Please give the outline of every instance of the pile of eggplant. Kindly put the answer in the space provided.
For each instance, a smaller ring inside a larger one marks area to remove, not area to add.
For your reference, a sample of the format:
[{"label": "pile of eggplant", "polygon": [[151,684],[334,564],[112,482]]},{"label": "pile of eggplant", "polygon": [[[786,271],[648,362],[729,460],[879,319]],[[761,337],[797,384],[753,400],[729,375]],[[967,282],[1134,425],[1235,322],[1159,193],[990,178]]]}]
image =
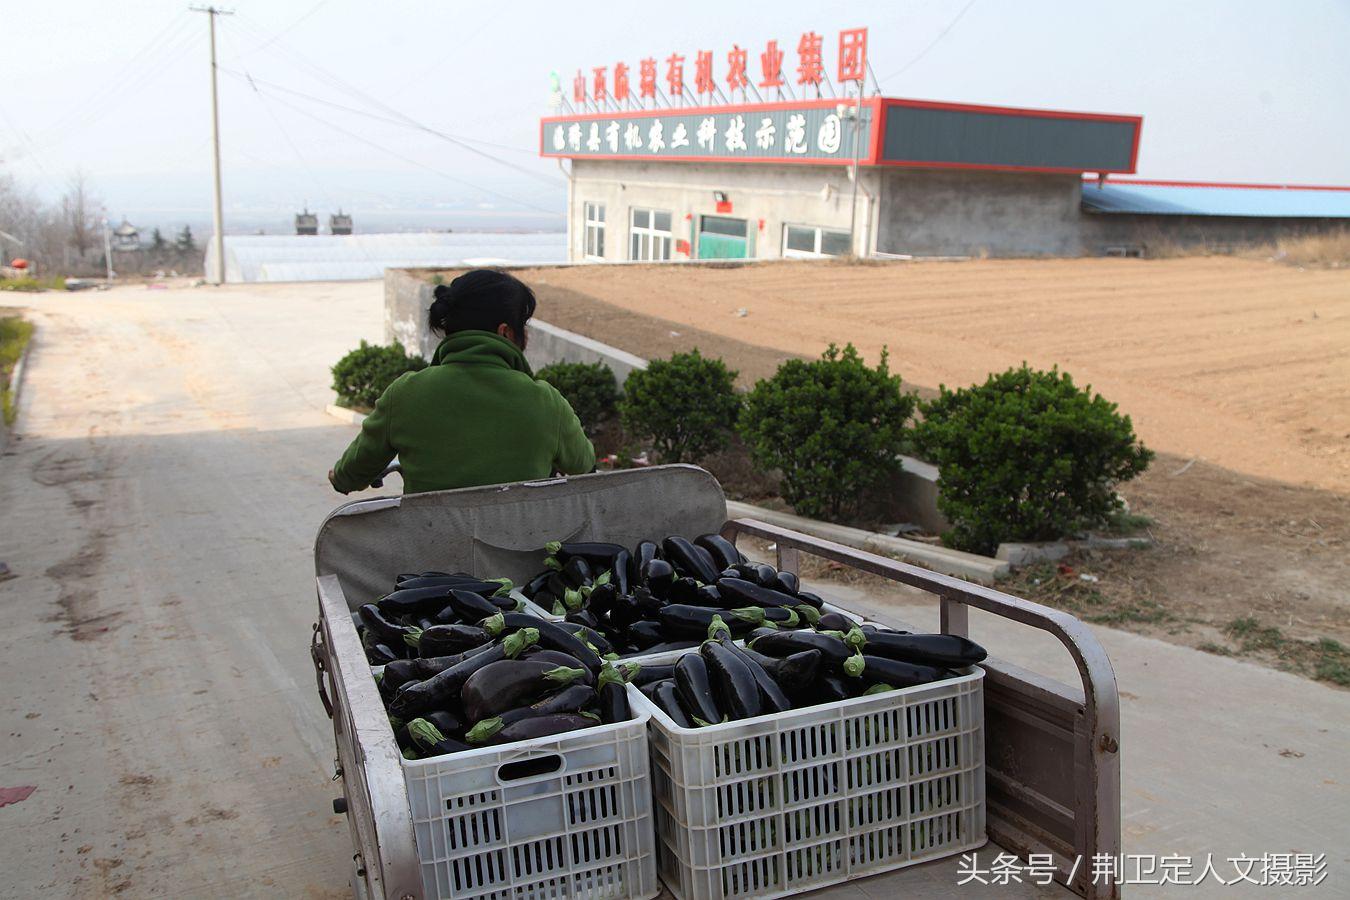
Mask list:
[{"label": "pile of eggplant", "polygon": [[796,576],[767,565],[748,562],[729,541],[713,533],[692,540],[672,535],[659,542],[643,541],[630,550],[618,544],[595,542],[546,544],[546,569],[523,586],[520,592],[547,611],[565,617],[565,622],[583,627],[588,640],[602,652],[624,657],[697,647],[704,640],[714,616],[718,616],[735,637],[740,638],[757,628],[790,630],[813,626],[821,620],[823,601],[815,594],[802,590]]},{"label": "pile of eggplant", "polygon": [[715,617],[698,652],[686,652],[672,664],[656,665],[645,663],[630,679],[677,727],[694,728],[783,712],[943,680],[987,657],[984,649],[966,638],[942,634],[916,634],[865,624],[860,626],[829,612],[821,618],[821,626],[846,625],[847,631],[833,628],[791,630],[753,629],[740,647],[721,618]]},{"label": "pile of eggplant", "polygon": [[631,719],[623,673],[600,656],[575,625],[553,623],[518,610],[508,579],[480,580],[466,574],[428,573],[398,576],[394,591],[356,611],[357,625],[396,738],[405,758],[420,759],[567,732]]}]

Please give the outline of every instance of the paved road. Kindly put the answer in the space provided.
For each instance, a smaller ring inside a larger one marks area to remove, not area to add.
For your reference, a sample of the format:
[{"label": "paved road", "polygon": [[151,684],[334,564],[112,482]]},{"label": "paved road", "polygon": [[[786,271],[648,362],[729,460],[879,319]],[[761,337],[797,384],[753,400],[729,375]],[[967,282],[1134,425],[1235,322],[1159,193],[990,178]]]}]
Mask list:
[{"label": "paved road", "polygon": [[124,288],[101,294],[41,295],[30,302],[40,325],[22,397],[19,433],[0,462],[0,555],[18,576],[0,585],[0,631],[7,673],[0,701],[0,786],[37,785],[29,799],[0,810],[0,896],[344,896],[350,847],[344,821],[331,813],[332,734],[315,695],[306,644],[315,615],[310,550],[316,525],[337,500],[323,474],[353,433],[321,411],[331,398],[322,374],[347,348],[381,333],[378,285],[159,290]]},{"label": "paved road", "polygon": [[[314,610],[310,548],[317,522],[336,502],[322,475],[353,433],[324,414],[327,366],[360,339],[380,337],[380,288],[358,284],[237,287],[38,296],[31,303],[40,327],[22,398],[19,433],[0,462],[0,555],[18,576],[0,584],[0,641],[8,671],[0,705],[0,787],[37,786],[27,800],[0,809],[0,896],[346,896],[350,847],[344,821],[330,813],[331,731],[315,697],[306,649]],[[1350,779],[1350,694],[1287,675],[1108,629],[1099,630],[1119,672],[1124,703],[1125,825],[1128,852],[1232,855],[1295,851],[1328,854],[1333,880],[1324,894],[1345,896],[1350,870],[1342,840]],[[1017,662],[1070,678],[1063,652],[974,615],[974,633]],[[931,625],[911,595],[845,593],[848,603]],[[909,874],[904,886],[946,896],[954,881],[951,864]],[[899,884],[886,877],[828,891],[834,897],[891,896]]]}]

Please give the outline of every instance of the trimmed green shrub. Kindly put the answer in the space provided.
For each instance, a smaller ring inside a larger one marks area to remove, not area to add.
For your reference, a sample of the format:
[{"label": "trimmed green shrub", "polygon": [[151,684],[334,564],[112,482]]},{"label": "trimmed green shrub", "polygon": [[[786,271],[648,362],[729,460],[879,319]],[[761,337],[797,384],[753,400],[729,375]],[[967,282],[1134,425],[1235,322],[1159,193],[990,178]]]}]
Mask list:
[{"label": "trimmed green shrub", "polygon": [[739,425],[756,466],[781,472],[783,497],[802,515],[832,519],[855,512],[868,492],[882,486],[899,469],[906,422],[914,412],[915,397],[901,391],[901,377],[889,374],[888,355],[884,349],[878,366],[870,369],[850,343],[841,350],[832,344],[818,361],[790,360],[782,364],[771,378],[760,381],[747,397]]},{"label": "trimmed green shrub", "polygon": [[1118,414],[1116,405],[1075,386],[1067,372],[1034,370],[1025,366],[989,376],[984,384],[954,391],[942,386],[939,397],[921,406],[923,420],[913,431],[919,452],[940,468],[938,507],[954,525],[942,538],[949,546],[989,554],[1002,542],[1054,540],[1103,523],[1122,506],[1113,488],[1145,471],[1154,454],[1137,441],[1129,417]]},{"label": "trimmed green shrub", "polygon": [[704,358],[697,349],[689,353],[676,353],[668,360],[653,360],[646,369],[633,371],[625,381],[623,398],[619,403],[622,425],[629,434],[650,443],[659,463],[693,462],[726,447],[737,419],[741,401],[734,391],[736,372],[728,369],[722,360]]},{"label": "trimmed green shrub", "polygon": [[395,343],[387,346],[373,345],[362,340],[358,348],[348,353],[332,367],[333,380],[332,387],[337,394],[339,405],[357,408],[371,409],[390,384],[404,373],[424,369],[428,363],[420,356],[407,354],[401,345]]},{"label": "trimmed green shrub", "polygon": [[619,393],[613,371],[603,363],[575,363],[561,362],[542,367],[536,374],[537,378],[547,382],[557,389],[571,406],[587,433],[592,433],[604,419],[615,412]]}]

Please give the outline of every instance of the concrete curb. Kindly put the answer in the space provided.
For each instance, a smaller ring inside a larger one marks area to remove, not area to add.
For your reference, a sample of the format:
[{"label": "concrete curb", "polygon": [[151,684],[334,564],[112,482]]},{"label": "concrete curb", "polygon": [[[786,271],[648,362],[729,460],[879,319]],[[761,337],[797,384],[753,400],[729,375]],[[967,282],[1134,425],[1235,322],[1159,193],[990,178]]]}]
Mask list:
[{"label": "concrete curb", "polygon": [[[12,405],[15,411],[15,420],[17,424],[23,378],[28,358],[37,340],[38,329],[36,323],[33,323],[33,331],[12,371],[8,388],[12,395]],[[2,413],[0,416],[0,452],[7,448],[11,426],[4,422]]]},{"label": "concrete curb", "polygon": [[347,424],[360,426],[364,421],[366,414],[330,403],[325,408],[325,412],[331,416]]},{"label": "concrete curb", "polygon": [[1073,551],[1087,549],[1112,550],[1145,549],[1153,545],[1153,541],[1146,537],[1108,537],[1092,536],[1082,539],[1040,543],[1000,543],[995,557],[1014,568],[1038,562],[1055,562],[1067,556]]},{"label": "concrete curb", "polygon": [[818,521],[737,501],[727,501],[728,514],[734,518],[751,518],[856,548],[886,554],[941,573],[984,584],[991,584],[1010,572],[1008,562],[942,547],[845,526]]}]

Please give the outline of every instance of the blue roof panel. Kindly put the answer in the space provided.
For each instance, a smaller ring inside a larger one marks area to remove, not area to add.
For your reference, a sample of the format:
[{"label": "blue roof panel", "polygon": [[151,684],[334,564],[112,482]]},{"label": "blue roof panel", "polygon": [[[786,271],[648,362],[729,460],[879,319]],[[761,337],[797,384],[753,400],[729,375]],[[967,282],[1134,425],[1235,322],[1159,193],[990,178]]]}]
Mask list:
[{"label": "blue roof panel", "polygon": [[1350,190],[1339,189],[1269,186],[1258,187],[1185,184],[1131,183],[1108,180],[1102,187],[1094,180],[1084,180],[1082,190],[1082,203],[1086,211],[1094,213],[1252,217],[1322,218],[1350,218]]}]

